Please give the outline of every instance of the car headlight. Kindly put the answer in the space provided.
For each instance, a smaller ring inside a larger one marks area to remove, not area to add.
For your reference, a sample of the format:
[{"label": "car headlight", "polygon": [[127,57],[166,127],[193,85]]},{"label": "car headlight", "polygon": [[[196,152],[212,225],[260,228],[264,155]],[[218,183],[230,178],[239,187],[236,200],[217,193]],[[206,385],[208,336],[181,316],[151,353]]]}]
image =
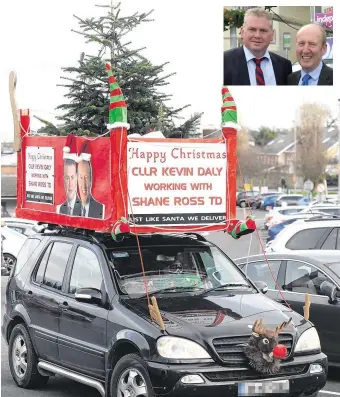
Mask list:
[{"label": "car headlight", "polygon": [[157,348],[158,352],[162,357],[172,359],[207,359],[211,358],[207,351],[197,343],[183,338],[169,336],[165,336],[157,339]]},{"label": "car headlight", "polygon": [[319,336],[317,330],[313,327],[302,333],[302,334],[298,340],[294,350],[295,353],[303,352],[320,350],[321,348]]}]

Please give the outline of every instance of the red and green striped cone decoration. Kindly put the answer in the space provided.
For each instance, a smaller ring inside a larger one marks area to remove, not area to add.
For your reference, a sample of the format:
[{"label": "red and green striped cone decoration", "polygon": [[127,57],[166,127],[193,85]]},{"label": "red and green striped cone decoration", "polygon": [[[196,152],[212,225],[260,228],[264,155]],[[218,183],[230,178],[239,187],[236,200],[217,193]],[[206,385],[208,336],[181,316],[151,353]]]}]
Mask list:
[{"label": "red and green striped cone decoration", "polygon": [[243,236],[251,233],[255,231],[256,229],[256,224],[254,220],[254,217],[250,215],[249,214],[244,222],[240,221],[238,222],[229,234],[235,239],[238,239]]},{"label": "red and green striped cone decoration", "polygon": [[121,219],[117,221],[116,222],[113,227],[111,233],[112,238],[116,241],[122,241],[123,237],[122,234],[125,233],[129,233],[130,231],[130,227],[126,218],[125,217],[121,217]]},{"label": "red and green striped cone decoration", "polygon": [[126,126],[123,124],[127,124],[127,107],[122,91],[112,73],[111,65],[108,63],[106,63],[106,68],[109,79],[110,93],[109,118],[110,128],[113,128],[113,125],[116,124],[116,126]]},{"label": "red and green striped cone decoration", "polygon": [[237,124],[237,108],[233,98],[228,88],[224,87],[223,89],[222,87],[222,98],[223,104],[221,109],[222,115],[222,126],[226,123],[233,123]]}]

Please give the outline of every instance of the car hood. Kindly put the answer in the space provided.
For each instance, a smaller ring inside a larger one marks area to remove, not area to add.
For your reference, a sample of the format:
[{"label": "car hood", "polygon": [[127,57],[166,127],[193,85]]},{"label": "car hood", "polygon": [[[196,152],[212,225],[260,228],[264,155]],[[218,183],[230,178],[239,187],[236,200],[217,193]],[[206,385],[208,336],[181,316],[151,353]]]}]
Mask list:
[{"label": "car hood", "polygon": [[[172,294],[168,294],[165,296],[157,297],[157,302],[168,334],[177,336],[204,339],[228,335],[250,334],[252,326],[255,320],[262,318],[264,326],[268,328],[273,329],[284,321],[286,321],[293,316],[293,323],[297,326],[301,321],[302,317],[293,312],[289,311],[285,306],[281,305],[259,293],[255,294],[249,293],[231,293],[217,294],[213,294],[200,296],[196,295],[181,296]],[[129,299],[125,301],[131,310],[149,320],[150,318],[146,299]],[[295,334],[295,327],[290,325],[286,331]]]}]

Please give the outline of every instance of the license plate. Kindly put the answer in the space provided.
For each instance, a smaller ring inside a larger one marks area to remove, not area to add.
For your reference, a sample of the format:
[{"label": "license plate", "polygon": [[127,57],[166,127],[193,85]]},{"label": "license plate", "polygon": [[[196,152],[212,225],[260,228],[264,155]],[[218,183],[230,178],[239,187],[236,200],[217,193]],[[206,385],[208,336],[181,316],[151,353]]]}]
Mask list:
[{"label": "license plate", "polygon": [[274,394],[289,394],[289,380],[281,380],[279,381],[274,381],[252,382],[246,382],[238,384],[238,396],[260,396]]}]

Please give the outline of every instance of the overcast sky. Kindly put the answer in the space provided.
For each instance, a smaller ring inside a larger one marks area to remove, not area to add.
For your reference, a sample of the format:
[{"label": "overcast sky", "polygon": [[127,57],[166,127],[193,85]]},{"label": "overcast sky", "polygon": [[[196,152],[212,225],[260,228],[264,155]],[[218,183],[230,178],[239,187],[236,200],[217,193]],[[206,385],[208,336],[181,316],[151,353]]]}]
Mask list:
[{"label": "overcast sky", "polygon": [[[62,73],[61,67],[75,65],[82,51],[89,52],[89,47],[84,42],[83,37],[70,31],[79,28],[73,14],[83,18],[94,16],[107,11],[95,7],[95,4],[108,4],[111,0],[59,0],[54,2],[43,0],[12,0],[1,2],[0,14],[2,18],[0,26],[0,36],[2,40],[0,70],[0,96],[1,116],[0,131],[2,140],[11,140],[13,128],[8,91],[8,76],[11,70],[15,70],[18,76],[17,99],[20,108],[30,108],[34,114],[54,122],[55,107],[64,102],[64,88],[58,87]],[[185,118],[194,112],[203,112],[202,125],[212,124],[218,127],[220,123],[223,39],[222,22],[223,6],[228,4],[249,5],[243,2],[234,3],[218,0],[200,3],[192,1],[174,0],[170,1],[150,0],[122,0],[122,13],[129,15],[135,11],[146,12],[154,8],[153,17],[156,21],[144,24],[131,33],[132,48],[147,47],[143,54],[156,64],[171,62],[166,68],[166,73],[176,72],[165,91],[173,94],[172,106],[177,107],[187,104],[193,105],[182,113]],[[252,128],[257,128],[261,125],[290,128],[296,107],[306,101],[319,102],[327,105],[335,113],[340,92],[328,87],[279,87],[234,87],[232,91],[238,106],[240,117],[243,123]],[[32,127],[36,128],[41,125],[32,119]],[[320,2],[309,1],[314,6]],[[305,1],[300,1],[301,5],[308,5]]]}]

